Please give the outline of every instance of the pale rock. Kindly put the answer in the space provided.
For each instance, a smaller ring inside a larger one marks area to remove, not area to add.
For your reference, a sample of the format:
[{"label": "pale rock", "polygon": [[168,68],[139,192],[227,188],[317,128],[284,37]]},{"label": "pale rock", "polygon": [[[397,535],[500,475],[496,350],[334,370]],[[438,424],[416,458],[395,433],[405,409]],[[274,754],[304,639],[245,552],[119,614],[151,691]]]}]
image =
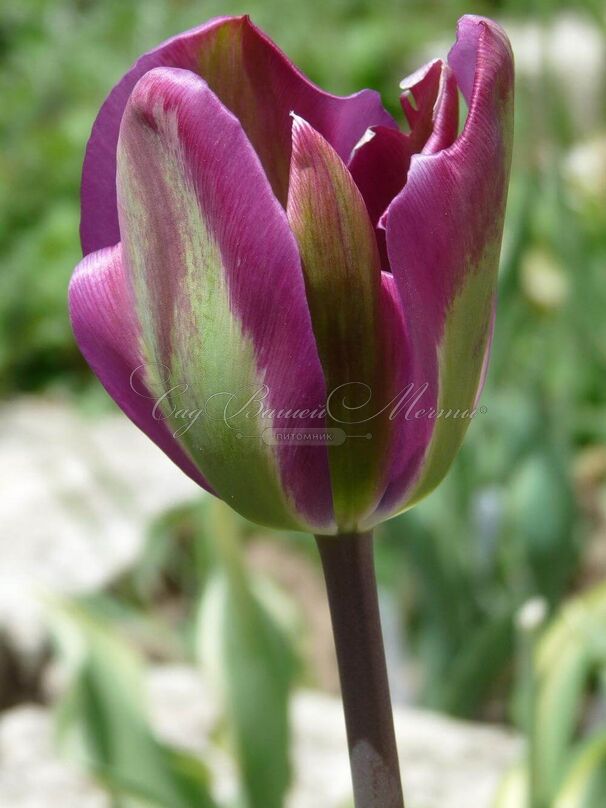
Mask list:
[{"label": "pale rock", "polygon": [[[396,731],[408,807],[414,808],[490,808],[499,782],[523,751],[520,739],[504,729],[462,722],[417,709],[397,708],[395,712]],[[57,753],[53,740],[51,713],[42,707],[24,706],[7,711],[0,719],[0,805],[24,808],[110,808],[100,789]],[[312,691],[300,691],[294,697],[292,707],[294,785],[286,808],[344,808],[350,798],[350,776],[342,708],[339,699]],[[198,671],[184,666],[163,666],[151,670],[148,677],[150,717],[154,729],[162,739],[201,755],[211,770],[219,799],[228,800],[236,793],[235,769],[226,752],[215,743],[214,732],[221,712],[210,686]]]},{"label": "pale rock", "polygon": [[43,617],[45,597],[78,594],[98,590],[132,563],[141,549],[146,524],[165,509],[200,495],[200,489],[167,459],[165,455],[124,416],[117,413],[92,420],[65,402],[28,398],[3,403],[0,413],[0,608],[0,625],[23,652],[36,652],[46,637]]}]

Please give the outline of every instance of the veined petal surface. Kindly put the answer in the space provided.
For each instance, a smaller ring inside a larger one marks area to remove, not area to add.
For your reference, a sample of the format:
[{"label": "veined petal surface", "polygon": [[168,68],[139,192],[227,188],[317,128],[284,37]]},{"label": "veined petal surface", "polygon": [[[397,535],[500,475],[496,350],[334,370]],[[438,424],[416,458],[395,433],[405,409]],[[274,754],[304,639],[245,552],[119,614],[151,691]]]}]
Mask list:
[{"label": "veined petal surface", "polygon": [[324,379],[312,330],[297,246],[283,210],[273,193],[260,162],[240,124],[201,78],[188,70],[157,68],[143,76],[131,95],[123,117],[118,148],[118,204],[126,267],[141,325],[142,352],[150,364],[168,366],[174,386],[166,392],[166,379],[148,378],[152,392],[165,395],[163,403],[169,424],[178,424],[180,411],[202,411],[202,416],[178,437],[218,495],[249,519],[265,525],[332,532],[333,518],[326,447],[274,445],[263,439],[267,429],[323,426],[314,411],[325,402]]},{"label": "veined petal surface", "polygon": [[73,331],[82,354],[109,394],[134,423],[154,441],[184,472],[203,488],[210,490],[209,485],[175,438],[155,404],[154,397],[143,382],[142,375],[144,359],[139,352],[140,332],[124,271],[121,244],[103,249],[84,258],[76,268],[72,277],[69,290],[69,308]]}]

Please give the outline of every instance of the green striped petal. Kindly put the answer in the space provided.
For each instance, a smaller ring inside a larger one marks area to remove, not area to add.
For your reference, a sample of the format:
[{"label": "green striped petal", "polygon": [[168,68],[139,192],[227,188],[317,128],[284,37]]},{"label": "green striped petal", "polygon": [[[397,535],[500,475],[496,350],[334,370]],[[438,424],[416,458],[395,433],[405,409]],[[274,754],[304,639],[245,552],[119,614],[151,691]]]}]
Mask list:
[{"label": "green striped petal", "polygon": [[[284,528],[330,530],[332,518],[326,449],[319,449],[310,457],[304,448],[283,451],[263,439],[265,430],[274,426],[274,417],[266,411],[324,400],[324,383],[311,327],[297,247],[284,212],[272,192],[258,158],[238,122],[200,78],[186,70],[160,68],[147,73],[138,83],[125,110],[118,146],[118,203],[126,271],[131,284],[142,335],[141,352],[149,366],[147,385],[159,399],[161,412],[216,494],[253,522]],[[315,497],[303,496],[312,484]],[[301,374],[291,373],[300,362]]]},{"label": "green striped petal", "polygon": [[292,155],[287,215],[299,246],[313,328],[326,381],[327,397],[327,426],[342,429],[347,436],[343,444],[328,448],[335,518],[341,531],[355,530],[359,522],[376,504],[384,478],[389,434],[389,422],[383,411],[392,385],[389,380],[387,338],[382,316],[384,301],[378,251],[374,231],[364,201],[345,164],[326,140],[302,118],[293,115]]}]

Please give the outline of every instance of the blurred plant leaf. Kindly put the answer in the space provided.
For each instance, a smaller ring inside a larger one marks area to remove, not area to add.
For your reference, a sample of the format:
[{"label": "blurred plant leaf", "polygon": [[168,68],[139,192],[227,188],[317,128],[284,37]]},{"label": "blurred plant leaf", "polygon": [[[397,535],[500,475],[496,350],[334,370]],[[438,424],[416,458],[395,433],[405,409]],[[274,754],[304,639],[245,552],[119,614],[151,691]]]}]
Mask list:
[{"label": "blurred plant leaf", "polygon": [[442,691],[441,709],[462,716],[473,716],[490,693],[491,688],[510,662],[514,639],[512,613],[506,613],[489,617],[476,630],[471,630],[462,650],[451,667],[450,673]]},{"label": "blurred plant leaf", "polygon": [[533,593],[538,592],[553,603],[559,599],[570,576],[576,550],[572,535],[575,514],[570,483],[562,466],[553,452],[538,449],[531,453],[518,468],[510,489],[509,516],[512,528],[521,544],[534,580],[527,582]]},{"label": "blurred plant leaf", "polygon": [[77,603],[65,603],[53,609],[52,624],[62,658],[69,675],[69,688],[59,707],[58,718],[59,736],[82,762],[118,800],[127,805],[134,799],[135,803],[164,808],[217,808],[210,794],[207,771],[201,762],[187,752],[171,748],[157,740],[149,728],[142,699],[144,684],[142,669],[136,656],[106,626]]},{"label": "blurred plant leaf", "polygon": [[588,687],[593,676],[603,671],[606,664],[606,585],[576,598],[565,606],[540,643],[537,658],[537,692],[535,728],[537,790],[545,804],[549,804],[558,790],[570,763],[575,737]]},{"label": "blurred plant leaf", "polygon": [[606,804],[606,732],[602,732],[585,743],[573,759],[569,767],[565,780],[554,802],[554,808],[595,808]]},{"label": "blurred plant leaf", "polygon": [[153,520],[147,530],[146,540],[141,556],[131,574],[133,587],[138,597],[145,602],[160,598],[165,595],[177,595],[198,598],[212,562],[207,533],[207,514],[209,497],[204,493],[192,502],[172,508]]},{"label": "blurred plant leaf", "polygon": [[518,765],[511,769],[503,779],[500,785],[492,808],[526,808],[528,805],[528,784],[527,771],[523,765]]},{"label": "blurred plant leaf", "polygon": [[256,595],[248,579],[238,545],[238,520],[221,502],[213,503],[216,517],[213,521],[214,535],[221,566],[207,587],[200,606],[198,629],[198,648],[200,661],[210,673],[224,701],[231,738],[240,772],[243,804],[248,808],[281,808],[290,780],[288,708],[289,693],[296,667],[293,652],[282,626],[275,622]]}]

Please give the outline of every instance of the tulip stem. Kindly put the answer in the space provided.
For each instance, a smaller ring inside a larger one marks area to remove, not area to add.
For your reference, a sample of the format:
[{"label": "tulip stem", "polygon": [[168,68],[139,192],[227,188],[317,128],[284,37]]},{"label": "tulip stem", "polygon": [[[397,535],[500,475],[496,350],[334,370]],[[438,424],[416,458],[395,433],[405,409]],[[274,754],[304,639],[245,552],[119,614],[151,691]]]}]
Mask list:
[{"label": "tulip stem", "polygon": [[353,785],[355,808],[404,808],[403,798],[379,611],[373,552],[372,532],[331,537],[321,536],[316,537],[322,563],[328,596],[342,692]]}]

